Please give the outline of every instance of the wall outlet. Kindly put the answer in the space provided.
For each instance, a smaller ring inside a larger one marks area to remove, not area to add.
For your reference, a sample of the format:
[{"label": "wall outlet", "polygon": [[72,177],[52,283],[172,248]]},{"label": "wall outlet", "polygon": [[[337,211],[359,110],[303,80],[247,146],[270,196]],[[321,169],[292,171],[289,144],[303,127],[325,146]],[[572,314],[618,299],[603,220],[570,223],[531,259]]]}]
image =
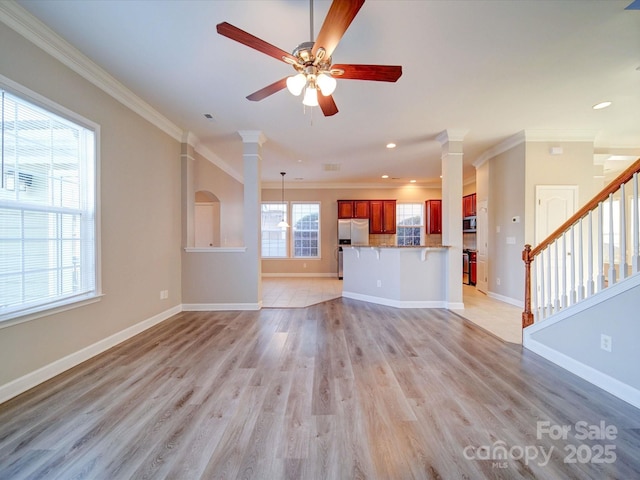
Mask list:
[{"label": "wall outlet", "polygon": [[498,286],[502,283],[501,282],[500,278],[496,278],[496,283]]},{"label": "wall outlet", "polygon": [[377,280],[377,287],[381,287],[381,280]]},{"label": "wall outlet", "polygon": [[508,236],[507,238],[506,236],[506,244],[510,244],[512,245],[516,243],[516,238],[512,236]]},{"label": "wall outlet", "polygon": [[500,225],[497,225],[496,228],[496,233],[500,233],[501,229]]},{"label": "wall outlet", "polygon": [[170,298],[169,297],[168,290],[164,290],[160,291],[160,298],[161,300]]},{"label": "wall outlet", "polygon": [[612,340],[611,336],[603,334],[601,334],[601,339],[600,348],[608,352],[612,352]]}]

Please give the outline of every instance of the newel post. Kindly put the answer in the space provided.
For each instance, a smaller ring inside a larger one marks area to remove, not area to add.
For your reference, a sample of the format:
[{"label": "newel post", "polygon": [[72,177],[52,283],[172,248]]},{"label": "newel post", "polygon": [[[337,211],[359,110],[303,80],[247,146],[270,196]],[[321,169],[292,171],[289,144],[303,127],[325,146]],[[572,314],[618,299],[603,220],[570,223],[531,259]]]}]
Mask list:
[{"label": "newel post", "polygon": [[522,314],[522,327],[523,329],[534,323],[534,318],[531,309],[531,264],[532,260],[531,253],[531,245],[526,244],[522,253],[522,258],[525,264],[525,287],[524,310]]}]

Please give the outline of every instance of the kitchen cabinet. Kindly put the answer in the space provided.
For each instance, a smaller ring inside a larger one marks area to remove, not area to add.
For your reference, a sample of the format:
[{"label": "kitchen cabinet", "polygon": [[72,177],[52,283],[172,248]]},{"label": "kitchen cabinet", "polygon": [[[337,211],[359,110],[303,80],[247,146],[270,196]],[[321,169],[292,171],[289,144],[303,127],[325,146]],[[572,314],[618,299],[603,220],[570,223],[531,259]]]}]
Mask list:
[{"label": "kitchen cabinet", "polygon": [[442,234],[442,200],[426,200],[426,234]]},{"label": "kitchen cabinet", "polygon": [[370,202],[367,200],[338,200],[338,219],[365,218],[370,218]]},{"label": "kitchen cabinet", "polygon": [[370,210],[370,234],[396,234],[396,200],[372,200],[369,202]]},{"label": "kitchen cabinet", "polygon": [[471,194],[463,197],[463,217],[476,216],[476,194]]}]

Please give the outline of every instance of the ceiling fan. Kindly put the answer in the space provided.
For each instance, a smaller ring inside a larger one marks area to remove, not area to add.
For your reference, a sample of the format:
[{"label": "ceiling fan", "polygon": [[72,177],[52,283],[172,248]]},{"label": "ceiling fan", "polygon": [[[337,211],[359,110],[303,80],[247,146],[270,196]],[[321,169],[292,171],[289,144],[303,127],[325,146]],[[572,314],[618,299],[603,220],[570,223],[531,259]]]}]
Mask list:
[{"label": "ceiling fan", "polygon": [[295,95],[300,95],[304,91],[303,104],[309,106],[319,106],[325,116],[336,115],[338,109],[332,96],[336,86],[336,78],[343,79],[396,82],[402,74],[402,66],[343,64],[332,64],[332,54],[342,37],[366,0],[333,0],[317,38],[313,42],[313,0],[310,0],[310,19],[311,41],[299,44],[291,54],[226,22],[217,25],[217,32],[222,35],[291,65],[297,73],[279,80],[245,97],[252,101],[259,101],[285,88]]}]

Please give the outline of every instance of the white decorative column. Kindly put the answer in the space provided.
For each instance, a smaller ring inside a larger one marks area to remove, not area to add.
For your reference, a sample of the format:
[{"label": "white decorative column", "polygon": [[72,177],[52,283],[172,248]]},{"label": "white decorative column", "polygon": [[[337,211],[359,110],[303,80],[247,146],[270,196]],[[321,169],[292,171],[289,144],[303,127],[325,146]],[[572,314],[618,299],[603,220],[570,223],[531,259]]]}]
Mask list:
[{"label": "white decorative column", "polygon": [[194,163],[195,159],[193,146],[189,142],[191,136],[191,132],[184,132],[181,145],[181,186],[182,240],[182,248],[194,247],[195,243],[195,224],[194,226],[195,210]]},{"label": "white decorative column", "polygon": [[243,141],[243,173],[244,195],[244,208],[243,221],[244,243],[248,260],[245,273],[246,277],[246,286],[252,300],[261,304],[262,299],[261,280],[261,240],[260,236],[261,228],[261,148],[266,139],[261,131],[249,131],[243,130],[238,132]]},{"label": "white decorative column", "polygon": [[449,246],[446,276],[446,291],[447,309],[464,309],[462,290],[462,273],[463,265],[462,254],[463,244],[462,221],[463,163],[463,146],[462,141],[468,130],[454,130],[448,129],[439,134],[437,138],[442,147],[441,167],[442,171],[442,244]]}]

